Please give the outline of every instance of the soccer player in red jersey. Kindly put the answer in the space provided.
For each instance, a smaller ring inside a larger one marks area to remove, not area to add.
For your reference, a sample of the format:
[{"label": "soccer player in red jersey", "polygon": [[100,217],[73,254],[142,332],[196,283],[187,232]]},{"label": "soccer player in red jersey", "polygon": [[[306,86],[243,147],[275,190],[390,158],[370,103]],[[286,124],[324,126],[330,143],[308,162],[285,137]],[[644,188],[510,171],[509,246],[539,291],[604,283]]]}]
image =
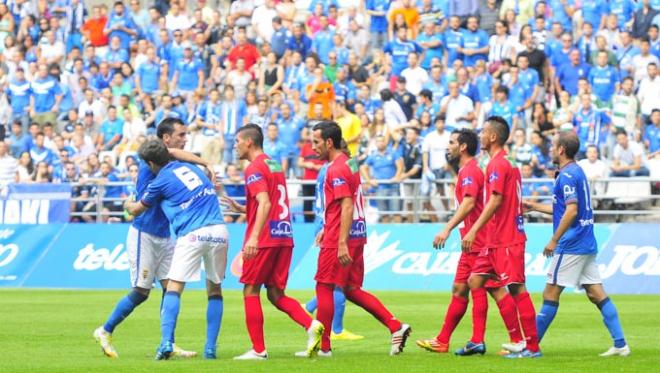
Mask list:
[{"label": "soccer player in red jersey", "polygon": [[481,214],[467,234],[462,239],[462,250],[469,250],[474,246],[477,235],[483,228],[487,234],[486,246],[476,261],[469,281],[470,289],[483,288],[492,275],[506,285],[515,302],[517,315],[525,337],[524,341],[503,344],[504,349],[510,352],[506,357],[514,358],[523,357],[540,357],[541,353],[538,344],[534,306],[525,286],[525,264],[524,257],[526,236],[524,231],[521,178],[520,170],[507,157],[507,153],[503,148],[509,136],[509,128],[507,123],[502,117],[492,116],[486,122],[481,134],[481,149],[489,153],[490,161],[486,170],[485,206]]},{"label": "soccer player in red jersey", "polygon": [[240,128],[237,132],[234,147],[240,160],[250,160],[250,165],[245,169],[246,205],[242,206],[232,199],[224,197],[223,201],[235,212],[246,213],[247,225],[243,250],[243,270],[240,280],[244,285],[244,302],[247,328],[253,348],[242,355],[235,357],[234,360],[262,360],[267,358],[263,332],[263,313],[260,300],[261,285],[266,285],[268,299],[276,308],[285,313],[306,330],[308,335],[307,349],[302,353],[308,357],[315,356],[318,351],[322,334],[324,329],[322,324],[308,315],[297,301],[284,294],[288,276],[293,247],[293,239],[290,218],[290,211],[285,178],[281,165],[263,153],[263,134],[259,126],[251,123]]},{"label": "soccer player in red jersey", "polygon": [[[471,292],[473,303],[472,311],[473,323],[473,333],[466,346],[456,351],[456,355],[463,356],[486,353],[484,339],[488,305],[486,291],[495,299],[509,331],[511,339],[515,341],[522,340],[515,311],[515,303],[498,281],[490,279],[485,283],[485,288],[469,289],[468,280],[475,262],[481,250],[485,247],[486,239],[483,231],[478,234],[470,251],[463,251],[459,260],[452,290],[452,298],[447,311],[442,329],[436,338],[416,341],[419,346],[429,351],[443,353],[448,352],[449,342],[451,335],[466,312]],[[468,232],[481,214],[483,206],[484,175],[474,157],[478,150],[479,142],[477,134],[473,130],[463,129],[452,132],[447,149],[449,161],[458,163],[459,168],[455,192],[455,198],[458,206],[455,214],[440,232],[435,236],[433,244],[436,249],[444,246],[452,230],[458,226],[462,237]]]},{"label": "soccer player in red jersey", "polygon": [[317,319],[325,326],[319,356],[331,356],[330,332],[334,309],[333,302],[333,291],[336,286],[342,287],[347,299],[366,310],[388,328],[392,336],[390,355],[396,355],[402,352],[406,341],[411,332],[410,326],[402,323],[393,316],[376,297],[362,289],[364,270],[363,248],[366,243],[366,227],[360,177],[357,163],[341,151],[340,146],[342,135],[340,127],[333,121],[324,121],[314,126],[312,134],[312,146],[321,159],[329,161],[324,189],[325,197],[325,214],[323,234],[319,239],[320,247],[317,273],[315,277],[318,303]]}]

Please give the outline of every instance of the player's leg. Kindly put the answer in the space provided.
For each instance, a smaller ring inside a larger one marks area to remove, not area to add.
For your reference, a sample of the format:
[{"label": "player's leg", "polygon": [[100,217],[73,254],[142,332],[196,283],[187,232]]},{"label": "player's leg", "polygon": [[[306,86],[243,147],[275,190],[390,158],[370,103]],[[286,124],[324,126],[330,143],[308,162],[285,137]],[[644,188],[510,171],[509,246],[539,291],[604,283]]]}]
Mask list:
[{"label": "player's leg", "polygon": [[595,260],[596,255],[584,256],[585,264],[584,269],[580,278],[579,283],[586,291],[588,297],[592,303],[596,304],[600,311],[603,318],[603,321],[609,332],[613,341],[613,346],[599,356],[628,356],[630,353],[630,349],[626,342],[619,318],[617,309],[612,301],[607,295],[602,284],[599,270]]},{"label": "player's leg", "polygon": [[337,259],[337,248],[320,248],[317,264],[317,271],[314,278],[316,282],[316,297],[318,301],[317,319],[324,327],[324,331],[322,335],[320,348],[322,354],[331,354],[331,331],[334,314],[334,297],[333,293],[337,279],[344,278],[345,269],[340,266]]},{"label": "player's leg", "polygon": [[174,335],[179,312],[180,310],[180,298],[185,286],[185,282],[169,279],[167,286],[167,290],[163,301],[161,313],[161,342],[156,355],[156,360],[167,359],[173,354]]},{"label": "player's leg", "polygon": [[537,314],[536,321],[539,342],[541,341],[554,318],[558,310],[560,297],[563,290],[566,286],[576,286],[582,269],[582,266],[579,260],[579,256],[559,254],[553,256],[548,272],[546,282],[546,286],[543,293],[543,304],[539,313]]},{"label": "player's leg", "polygon": [[316,296],[314,296],[306,303],[304,305],[305,310],[310,314],[313,314],[317,309],[318,305],[318,301]]},{"label": "player's leg", "polygon": [[547,330],[554,319],[558,310],[560,297],[564,287],[554,284],[548,283],[544,289],[543,294],[543,303],[541,309],[536,317],[537,330],[539,343],[541,342]]},{"label": "player's leg", "polygon": [[516,308],[515,302],[512,296],[508,293],[504,287],[500,286],[500,287],[487,288],[488,292],[495,301],[497,305],[498,309],[509,335],[509,340],[511,344],[517,345],[520,344],[524,349],[524,338],[521,330]]},{"label": "player's leg", "polygon": [[[264,321],[263,312],[260,299],[260,294],[261,284],[249,284],[245,283],[243,291],[245,316],[247,330],[252,344],[252,349],[242,355],[235,357],[234,360],[263,359],[267,359],[267,354],[265,344],[263,327]],[[244,271],[240,281],[244,281],[245,269],[245,264],[257,258],[244,262]]]},{"label": "player's leg", "polygon": [[227,228],[223,225],[215,225],[208,228],[213,238],[209,244],[208,250],[204,255],[204,261],[206,277],[206,283],[208,299],[206,316],[207,324],[207,330],[204,357],[207,359],[216,359],[216,353],[217,339],[220,331],[224,307],[222,294],[221,283],[225,276],[225,272],[227,261],[228,237]]},{"label": "player's leg", "polygon": [[334,314],[332,320],[332,328],[331,339],[336,340],[359,340],[364,338],[363,336],[355,334],[345,329],[343,323],[346,304],[346,298],[341,287],[335,287],[333,294]]}]

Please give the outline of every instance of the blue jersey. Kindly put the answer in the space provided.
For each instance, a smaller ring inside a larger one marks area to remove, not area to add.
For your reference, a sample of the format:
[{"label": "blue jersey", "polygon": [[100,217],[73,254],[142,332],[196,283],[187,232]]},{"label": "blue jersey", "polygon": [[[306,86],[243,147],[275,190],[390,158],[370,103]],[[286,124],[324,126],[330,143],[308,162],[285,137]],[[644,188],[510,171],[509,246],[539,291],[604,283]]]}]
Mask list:
[{"label": "blue jersey", "polygon": [[188,61],[184,60],[179,60],[175,68],[179,75],[177,81],[178,89],[188,91],[192,91],[198,88],[199,84],[199,72],[203,70],[204,67],[202,63],[199,59],[194,58]]},{"label": "blue jersey", "polygon": [[218,224],[223,224],[222,214],[219,205],[214,186],[202,170],[192,164],[176,161],[172,161],[163,167],[147,189],[141,200],[144,205],[150,207],[160,204],[176,235],[180,238],[191,232],[206,226]]},{"label": "blue jersey", "polygon": [[[136,217],[131,225],[139,231],[144,232],[159,237],[168,238],[170,234],[169,222],[159,204],[148,209],[142,214]],[[136,200],[141,200],[145,193],[149,185],[156,176],[146,164],[142,162],[139,168],[136,184]]]},{"label": "blue jersey", "polygon": [[10,102],[11,103],[12,113],[15,116],[27,114],[25,110],[29,107],[31,91],[31,86],[29,82],[25,80],[21,81],[11,81],[6,91]]},{"label": "blue jersey", "polygon": [[492,101],[492,95],[493,79],[491,75],[487,72],[475,77],[475,83],[479,96],[479,100],[483,102],[487,102]]},{"label": "blue jersey", "polygon": [[644,140],[649,143],[649,152],[652,153],[660,151],[660,127],[653,125],[647,125],[644,135]]},{"label": "blue jersey", "polygon": [[610,13],[616,15],[618,21],[618,25],[621,30],[625,29],[625,25],[628,21],[632,19],[633,14],[635,10],[635,5],[633,0],[610,0]]},{"label": "blue jersey", "polygon": [[494,116],[498,116],[502,117],[506,121],[510,129],[513,124],[513,120],[517,113],[515,106],[509,101],[507,101],[503,104],[498,101],[493,103],[490,115]]},{"label": "blue jersey", "polygon": [[420,66],[425,69],[430,69],[432,58],[438,58],[442,63],[443,53],[443,39],[442,34],[436,34],[428,35],[424,33],[421,33],[416,40],[418,43],[427,42],[435,42],[439,41],[441,44],[436,47],[430,48],[426,48],[425,51],[424,58]]},{"label": "blue jersey", "polygon": [[607,0],[592,0],[588,1],[582,1],[582,15],[585,22],[591,23],[594,29],[598,29],[603,15],[609,14],[610,10]]},{"label": "blue jersey", "polygon": [[151,94],[159,89],[159,83],[161,72],[161,67],[159,63],[155,62],[151,62],[147,61],[139,66],[137,70],[137,76],[139,76],[141,88],[144,93]]},{"label": "blue jersey", "polygon": [[334,49],[334,45],[333,38],[335,33],[334,30],[329,29],[327,30],[322,30],[318,31],[314,38],[312,43],[312,47],[318,55],[320,60],[325,64],[329,64],[329,53]]},{"label": "blue jersey", "polygon": [[[477,31],[463,30],[462,47],[468,49],[478,49],[489,46],[489,37],[487,33],[483,30],[478,29]],[[483,53],[478,54],[468,55],[464,56],[465,67],[470,67],[474,66],[478,60],[488,60],[488,55]]]},{"label": "blue jersey", "polygon": [[[564,6],[561,1],[551,1],[547,3],[551,9],[552,15],[550,23],[559,22],[565,30],[569,31],[572,30],[572,21],[566,12]],[[567,6],[575,6],[575,0],[567,0],[566,3]]]},{"label": "blue jersey", "polygon": [[317,177],[316,183],[315,196],[315,203],[314,210],[316,218],[315,225],[316,225],[315,230],[316,235],[322,228],[323,230],[325,211],[325,197],[324,193],[325,181],[327,170],[329,163],[325,163],[319,170]]},{"label": "blue jersey", "polygon": [[563,65],[559,68],[559,72],[557,77],[563,89],[565,90],[572,96],[576,95],[578,90],[578,80],[581,78],[587,78],[590,70],[590,66],[584,63],[580,63],[577,67],[570,63],[569,63]]},{"label": "blue jersey", "polygon": [[586,255],[590,255],[597,254],[597,245],[593,229],[594,221],[589,187],[587,179],[582,169],[574,162],[572,162],[562,168],[559,172],[554,185],[553,200],[553,232],[557,229],[568,204],[577,203],[577,215],[567,231],[563,234],[558,243],[555,252],[559,254]]},{"label": "blue jersey", "polygon": [[445,49],[447,50],[447,54],[448,58],[447,65],[452,66],[453,62],[457,59],[463,59],[463,55],[456,50],[462,46],[463,40],[464,35],[461,29],[455,30],[449,29],[444,32],[443,36]]},{"label": "blue jersey", "polygon": [[619,72],[613,67],[607,65],[604,67],[596,66],[590,70],[588,77],[589,83],[591,84],[593,92],[602,102],[609,104],[615,92],[615,88],[619,81]]},{"label": "blue jersey", "polygon": [[591,109],[585,112],[584,110],[579,110],[575,113],[573,122],[576,133],[580,140],[580,151],[585,152],[587,146],[591,144],[599,147],[606,142],[608,136],[611,119],[606,113],[598,109],[592,107]]},{"label": "blue jersey", "polygon": [[[126,14],[120,15],[115,14],[117,13],[112,12],[107,21],[105,28],[107,30],[111,29],[118,26],[122,26],[131,29],[137,29],[137,27],[131,18]],[[122,30],[114,30],[109,33],[108,38],[110,40],[116,36],[120,39],[122,49],[127,50],[130,48],[130,43],[132,39],[132,36],[126,32]]]},{"label": "blue jersey", "polygon": [[388,21],[386,15],[390,7],[390,0],[367,0],[366,5],[366,9],[374,11],[384,12],[385,15],[370,16],[370,32],[387,32]]},{"label": "blue jersey", "polygon": [[[397,172],[396,162],[400,159],[400,155],[389,149],[382,153],[375,152],[367,157],[365,164],[370,167],[371,175],[375,180],[388,180],[393,178]],[[398,184],[383,183],[378,185],[378,189],[389,189],[398,188]]]},{"label": "blue jersey", "polygon": [[400,76],[403,70],[408,67],[407,57],[412,52],[421,53],[423,50],[417,43],[409,41],[402,42],[398,38],[386,44],[384,51],[387,54],[391,55],[392,65],[392,73],[396,76]]},{"label": "blue jersey", "polygon": [[34,108],[37,113],[43,113],[50,112],[55,104],[56,97],[62,94],[58,81],[51,77],[46,77],[48,78],[34,80],[31,84],[31,93],[34,98]]}]

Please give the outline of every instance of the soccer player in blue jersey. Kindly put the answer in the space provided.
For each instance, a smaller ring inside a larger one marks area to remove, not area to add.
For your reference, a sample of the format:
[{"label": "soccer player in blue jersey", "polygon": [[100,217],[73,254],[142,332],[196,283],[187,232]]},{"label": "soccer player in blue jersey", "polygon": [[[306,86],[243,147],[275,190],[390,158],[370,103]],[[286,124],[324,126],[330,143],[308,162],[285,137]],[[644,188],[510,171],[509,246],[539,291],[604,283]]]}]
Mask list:
[{"label": "soccer player in blue jersey", "polygon": [[590,301],[597,305],[603,317],[604,322],[615,344],[599,356],[626,356],[630,354],[630,348],[626,343],[615,305],[605,293],[596,260],[598,249],[593,229],[594,222],[588,181],[583,171],[575,161],[575,156],[580,148],[580,139],[572,132],[560,132],[553,140],[552,148],[553,160],[559,167],[555,180],[552,205],[546,205],[530,202],[525,202],[525,208],[530,211],[536,211],[553,215],[553,226],[554,234],[544,249],[544,255],[552,258],[543,295],[544,301],[536,320],[539,340],[541,340],[557,313],[560,296],[565,287],[583,287]]},{"label": "soccer player in blue jersey", "polygon": [[[331,335],[331,340],[359,340],[364,338],[363,336],[354,334],[343,327],[343,319],[345,311],[346,299],[344,294],[341,288],[336,287],[333,293],[334,301],[334,310]],[[315,244],[319,247],[323,232],[325,203],[324,190],[325,180],[327,169],[330,163],[325,163],[319,171],[315,188],[315,203],[314,208],[316,217],[315,226],[316,237]],[[303,306],[309,313],[313,313],[317,308],[318,303],[316,297],[314,297]],[[341,151],[350,157],[350,152],[345,141],[341,140]]]},{"label": "soccer player in blue jersey", "polygon": [[161,309],[161,342],[156,354],[156,360],[167,359],[174,355],[174,334],[180,307],[180,297],[186,283],[192,281],[198,281],[200,277],[202,258],[204,263],[208,301],[206,317],[207,321],[207,330],[204,357],[210,359],[216,358],[216,343],[220,328],[223,310],[221,282],[224,278],[227,258],[228,236],[213,183],[200,168],[190,163],[172,160],[167,148],[161,140],[149,140],[141,146],[138,153],[156,176],[149,185],[139,201],[127,200],[124,207],[131,215],[139,216],[150,208],[160,205],[177,238],[172,259],[172,264],[167,274],[167,291],[164,297]]},{"label": "soccer player in blue jersey", "polygon": [[[112,334],[114,330],[133,310],[147,299],[153,286],[154,280],[160,281],[163,289],[167,288],[167,276],[172,260],[174,241],[170,237],[170,227],[165,215],[159,206],[155,206],[143,214],[135,218],[128,232],[126,246],[130,266],[131,292],[119,301],[105,323],[94,331],[94,336],[101,346],[105,355],[114,358],[118,357],[118,353],[112,345]],[[204,165],[210,170],[211,165],[206,165],[203,160],[182,150],[185,145],[186,137],[186,126],[179,120],[170,118],[162,121],[158,126],[157,135],[169,149],[172,156],[180,160]],[[147,164],[141,163],[136,185],[137,197],[141,199],[148,186],[155,177]],[[174,355],[181,357],[193,357],[197,353],[185,351],[174,345]]]}]

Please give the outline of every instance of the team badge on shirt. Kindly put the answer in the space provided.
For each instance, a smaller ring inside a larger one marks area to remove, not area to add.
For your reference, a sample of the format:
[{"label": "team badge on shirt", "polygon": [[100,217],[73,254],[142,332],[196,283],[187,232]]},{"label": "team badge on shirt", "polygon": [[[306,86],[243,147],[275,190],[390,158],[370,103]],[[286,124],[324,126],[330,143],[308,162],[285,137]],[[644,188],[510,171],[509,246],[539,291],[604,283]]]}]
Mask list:
[{"label": "team badge on shirt", "polygon": [[499,176],[497,172],[494,172],[489,175],[489,183],[491,183],[499,179]]}]

